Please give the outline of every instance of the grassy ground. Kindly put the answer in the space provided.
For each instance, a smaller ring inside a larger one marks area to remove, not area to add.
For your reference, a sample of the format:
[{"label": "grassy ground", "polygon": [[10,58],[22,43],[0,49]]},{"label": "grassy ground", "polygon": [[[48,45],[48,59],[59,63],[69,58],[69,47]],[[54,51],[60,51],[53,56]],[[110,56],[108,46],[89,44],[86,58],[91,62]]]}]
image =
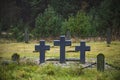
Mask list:
[{"label": "grassy ground", "polygon": [[105,72],[99,72],[95,70],[97,69],[86,69],[82,70],[76,66],[72,66],[69,68],[62,67],[58,66],[55,66],[51,64],[47,64],[43,66],[33,65],[24,65],[20,64],[22,65],[10,64],[12,65],[2,66],[0,69],[0,73],[1,71],[0,75],[0,77],[1,75],[0,80],[119,80],[119,76],[120,72],[116,70],[105,70]]},{"label": "grassy ground", "polygon": [[[100,73],[102,72],[97,72],[96,69],[88,69],[80,70],[82,69],[75,66],[77,65],[71,65],[71,67],[69,68],[64,68],[59,66],[55,66],[51,64],[47,64],[44,66],[40,65],[35,65],[31,63],[32,64],[21,64],[17,65],[17,64],[4,65],[0,65],[0,76],[2,76],[0,79],[1,80],[119,80],[119,76],[120,72],[119,70],[115,70],[115,69],[110,70],[108,69],[104,71],[106,72]],[[91,51],[86,52],[86,57],[89,58],[96,58],[96,57],[99,53],[103,53],[107,62],[114,65],[118,67],[120,66],[120,42],[118,41],[114,41],[116,42],[111,42],[113,43],[109,46],[111,47],[107,47],[106,42],[87,42],[86,45],[91,46]],[[3,59],[1,58],[11,59],[11,57],[13,53],[17,53],[20,54],[20,58],[25,57],[39,58],[39,53],[37,52],[33,53],[35,44],[38,44],[34,42],[28,44],[22,43],[11,43],[7,42],[9,43],[0,43],[0,58]],[[50,51],[47,51],[46,54],[46,58],[55,57],[59,58],[59,47],[53,47],[53,43],[45,43],[51,45],[51,47]],[[79,52],[67,52],[66,55],[67,58],[79,58],[80,54]],[[73,46],[79,45],[79,43],[72,43],[72,46],[68,47],[66,47],[66,51],[73,50],[76,48]]]}]

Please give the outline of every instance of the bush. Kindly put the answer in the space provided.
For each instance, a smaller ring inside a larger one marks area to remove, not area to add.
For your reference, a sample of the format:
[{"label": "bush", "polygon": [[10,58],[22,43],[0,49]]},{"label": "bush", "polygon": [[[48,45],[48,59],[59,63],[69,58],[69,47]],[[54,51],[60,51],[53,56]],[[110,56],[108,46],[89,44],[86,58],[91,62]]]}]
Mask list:
[{"label": "bush", "polygon": [[42,14],[39,14],[37,18],[36,17],[35,28],[33,32],[34,36],[38,38],[41,37],[55,36],[60,34],[60,31],[62,23],[62,18],[61,20],[60,16],[57,15],[57,14],[51,6],[48,6],[48,8],[44,10],[46,11]]},{"label": "bush", "polygon": [[21,21],[17,21],[19,22],[15,24],[16,25],[11,26],[10,32],[12,33],[12,38],[17,40],[18,41],[23,41],[24,39],[24,35],[25,29],[29,27],[28,25],[23,23],[23,21],[19,20]]},{"label": "bush", "polygon": [[63,33],[62,31],[62,34],[65,34],[66,30],[70,30],[70,31],[73,37],[74,36],[87,35],[91,32],[89,31],[91,27],[90,21],[90,17],[84,12],[78,12],[76,16],[74,17],[75,16],[70,16],[68,20],[65,20],[65,22],[63,22],[62,29]]}]

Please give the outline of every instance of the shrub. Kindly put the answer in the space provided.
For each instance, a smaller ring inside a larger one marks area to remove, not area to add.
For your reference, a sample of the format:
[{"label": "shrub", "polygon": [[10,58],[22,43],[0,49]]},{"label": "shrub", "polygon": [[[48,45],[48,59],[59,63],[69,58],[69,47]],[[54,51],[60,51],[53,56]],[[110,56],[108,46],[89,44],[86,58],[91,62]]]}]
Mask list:
[{"label": "shrub", "polygon": [[74,36],[87,35],[91,32],[89,31],[91,27],[90,21],[90,17],[84,12],[78,12],[76,16],[74,17],[75,16],[70,16],[68,20],[65,20],[65,22],[63,22],[62,29],[63,33],[62,31],[62,34],[65,34],[66,30],[70,30],[70,31],[73,37]]},{"label": "shrub", "polygon": [[33,31],[34,36],[38,38],[41,37],[55,36],[60,34],[60,31],[62,23],[62,18],[61,20],[60,16],[57,15],[57,14],[51,6],[48,6],[48,8],[44,10],[46,11],[42,14],[39,14],[37,18],[36,17],[35,25],[35,29]]},{"label": "shrub", "polygon": [[17,24],[16,22],[16,24],[11,26],[10,31],[12,34],[12,38],[17,40],[18,41],[23,41],[24,39],[24,37],[25,29],[30,27],[26,24],[22,22],[24,21],[21,20],[20,21],[19,20]]}]

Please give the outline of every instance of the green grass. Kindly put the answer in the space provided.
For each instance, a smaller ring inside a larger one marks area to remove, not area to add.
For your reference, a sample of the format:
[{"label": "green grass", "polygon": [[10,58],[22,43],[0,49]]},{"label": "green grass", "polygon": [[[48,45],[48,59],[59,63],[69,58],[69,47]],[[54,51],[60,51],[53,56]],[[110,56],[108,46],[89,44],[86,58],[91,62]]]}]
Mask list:
[{"label": "green grass", "polygon": [[0,80],[119,80],[119,76],[120,72],[116,70],[105,70],[105,72],[99,72],[95,70],[97,69],[86,69],[82,70],[76,66],[72,66],[68,68],[63,67],[59,66],[55,66],[51,64],[45,64],[44,66],[32,65],[27,65],[19,64],[21,65],[13,64],[9,64],[11,65],[4,66],[0,66],[0,73],[1,71],[0,75],[0,77],[1,75]]},{"label": "green grass", "polygon": [[[106,43],[104,42],[88,42],[85,44],[91,47],[91,51],[87,51],[86,53],[86,57],[89,58],[96,58],[96,57],[99,53],[103,53],[105,56],[107,61],[111,62],[118,61],[120,60],[119,57],[120,59],[120,42],[116,42],[118,41],[114,42],[111,42],[113,43],[109,46],[111,47],[107,47]],[[3,58],[11,59],[11,57],[13,53],[17,53],[20,54],[21,57],[25,57],[24,56],[28,57],[39,58],[39,53],[37,52],[33,53],[34,49],[34,46],[38,43],[31,43],[27,44],[23,43],[0,43],[0,57],[5,57]],[[46,51],[46,58],[53,57],[58,57],[59,59],[59,47],[51,47],[50,51]],[[80,54],[79,52],[66,52],[66,56],[67,58],[71,58],[74,57],[79,58]],[[72,47],[68,46],[66,47],[66,51],[73,50],[75,50],[75,47],[73,47],[80,44],[78,43],[72,43]],[[54,45],[51,43],[47,43],[45,44],[50,44],[52,46]]]},{"label": "green grass", "polygon": [[[48,64],[48,63],[44,65],[37,65],[30,63],[32,64],[19,64],[19,65],[11,63],[12,64],[6,65],[0,65],[0,80],[119,80],[120,72],[119,70],[112,69],[108,69],[101,73],[101,72],[96,71],[96,67],[95,69],[88,69],[80,70],[82,69],[77,66],[79,65],[72,65],[71,63],[71,67],[67,68],[59,66],[51,65],[53,64]],[[103,53],[107,62],[112,64],[118,67],[120,66],[120,43],[119,41],[115,41],[109,46],[111,47],[107,47],[106,43],[104,42],[87,42],[86,45],[91,46],[91,51],[87,51],[86,53],[86,57],[89,58],[96,58],[96,57],[99,53]],[[19,53],[21,58],[25,56],[27,57],[38,58],[39,58],[39,53],[37,52],[33,53],[35,44],[38,44],[34,42],[35,43],[24,44],[26,43],[0,43],[0,57],[6,58],[7,59],[11,59],[11,57],[13,53]],[[55,47],[51,47],[50,51],[47,51],[46,54],[46,58],[55,57],[59,58],[59,47]],[[66,57],[68,58],[72,58],[74,57],[79,58],[80,54],[79,52],[68,52],[66,53]],[[79,43],[72,43],[72,45],[70,48],[69,46],[67,47],[66,48],[67,51],[70,50],[74,50],[75,48],[74,46],[79,45]],[[45,44],[49,44],[52,46],[53,46],[53,43],[47,43]]]}]

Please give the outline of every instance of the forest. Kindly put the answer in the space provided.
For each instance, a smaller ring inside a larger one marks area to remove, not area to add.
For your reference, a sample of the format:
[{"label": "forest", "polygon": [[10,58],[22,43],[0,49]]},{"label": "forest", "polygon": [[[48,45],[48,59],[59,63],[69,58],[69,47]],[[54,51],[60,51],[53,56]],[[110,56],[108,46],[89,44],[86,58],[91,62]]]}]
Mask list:
[{"label": "forest", "polygon": [[25,30],[28,30],[30,38],[34,39],[42,37],[55,37],[65,33],[69,30],[72,36],[80,37],[81,36],[97,36],[106,35],[106,32],[108,28],[111,30],[112,39],[115,40],[119,38],[120,36],[120,4],[119,6],[120,1],[118,0],[0,0],[0,34],[2,38],[3,34],[3,33],[7,33],[7,37],[8,35],[11,39],[15,39],[19,41],[23,40]]}]

